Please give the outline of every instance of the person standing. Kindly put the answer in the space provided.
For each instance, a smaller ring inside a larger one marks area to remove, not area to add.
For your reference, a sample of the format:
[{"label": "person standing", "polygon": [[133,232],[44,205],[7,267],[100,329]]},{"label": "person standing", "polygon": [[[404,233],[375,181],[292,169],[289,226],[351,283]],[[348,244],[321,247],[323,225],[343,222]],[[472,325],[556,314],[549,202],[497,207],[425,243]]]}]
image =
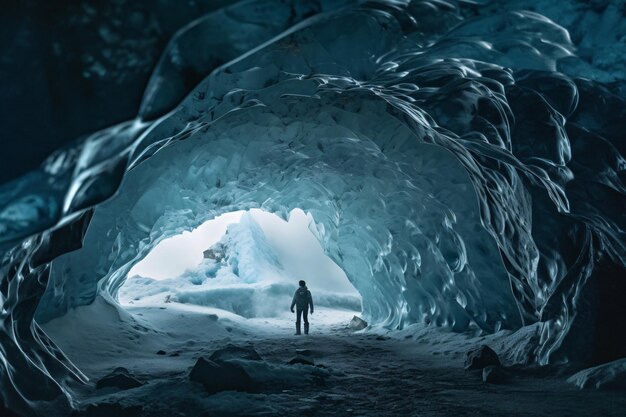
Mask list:
[{"label": "person standing", "polygon": [[312,315],[314,311],[314,307],[311,293],[306,286],[306,282],[303,280],[299,280],[299,287],[294,294],[290,309],[293,314],[295,305],[296,309],[296,331],[295,335],[301,335],[301,318],[304,318],[304,333],[308,335],[309,331],[308,311],[310,307],[310,312]]}]

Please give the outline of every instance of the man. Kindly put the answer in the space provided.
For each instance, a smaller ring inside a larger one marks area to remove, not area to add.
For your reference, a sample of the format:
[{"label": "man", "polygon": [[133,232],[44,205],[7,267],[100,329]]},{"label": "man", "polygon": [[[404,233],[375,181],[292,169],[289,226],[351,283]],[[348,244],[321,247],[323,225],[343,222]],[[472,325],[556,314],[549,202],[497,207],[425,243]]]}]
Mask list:
[{"label": "man", "polygon": [[294,306],[297,306],[296,335],[301,335],[301,318],[303,315],[304,321],[304,333],[309,334],[308,310],[310,306],[310,313],[313,314],[314,308],[311,293],[307,288],[304,280],[299,280],[299,286],[294,295],[290,308],[292,313],[294,312]]}]

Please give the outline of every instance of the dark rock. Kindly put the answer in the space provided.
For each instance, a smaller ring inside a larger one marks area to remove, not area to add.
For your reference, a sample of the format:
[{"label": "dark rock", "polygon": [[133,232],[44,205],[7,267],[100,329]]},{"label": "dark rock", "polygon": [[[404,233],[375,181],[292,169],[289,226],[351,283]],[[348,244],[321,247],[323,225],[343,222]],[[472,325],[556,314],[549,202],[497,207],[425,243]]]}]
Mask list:
[{"label": "dark rock", "polygon": [[474,369],[482,369],[488,366],[500,366],[501,364],[497,354],[491,348],[486,345],[483,345],[478,348],[468,351],[467,356],[465,362],[465,369],[469,370]]},{"label": "dark rock", "polygon": [[313,361],[298,356],[291,359],[287,362],[289,365],[293,365],[298,364],[313,366],[315,365]]},{"label": "dark rock", "polygon": [[384,336],[380,335],[375,338],[377,340],[379,340],[384,341],[389,339],[391,338]]},{"label": "dark rock", "polygon": [[161,350],[160,350],[155,353],[158,355],[165,355],[166,353],[165,351]]},{"label": "dark rock", "polygon": [[483,382],[488,383],[499,384],[504,382],[506,378],[506,374],[500,366],[491,365],[483,368],[482,373],[482,378]]},{"label": "dark rock", "polygon": [[180,353],[178,352],[173,352],[168,355],[171,357],[176,357],[180,356]]},{"label": "dark rock", "polygon": [[356,331],[359,330],[365,329],[368,325],[368,323],[359,317],[355,315],[352,319],[349,324],[349,328]]},{"label": "dark rock", "polygon": [[139,381],[125,368],[120,367],[117,368],[109,374],[97,381],[96,385],[96,389],[101,389],[107,387],[113,387],[121,389],[119,390],[124,390],[138,387],[144,385]]},{"label": "dark rock", "polygon": [[199,358],[190,373],[189,377],[191,381],[198,382],[202,384],[208,393],[215,393],[223,391],[237,391],[252,392],[252,380],[248,373],[240,366],[236,364],[227,362],[215,362],[211,360],[203,358]]},{"label": "dark rock", "polygon": [[312,351],[308,349],[296,349],[296,353],[297,355],[310,356],[312,355]]},{"label": "dark rock", "polygon": [[228,344],[225,348],[219,349],[213,352],[209,358],[209,360],[218,362],[221,361],[236,359],[253,360],[262,360],[262,357],[253,348],[249,347],[242,347],[231,344]]}]

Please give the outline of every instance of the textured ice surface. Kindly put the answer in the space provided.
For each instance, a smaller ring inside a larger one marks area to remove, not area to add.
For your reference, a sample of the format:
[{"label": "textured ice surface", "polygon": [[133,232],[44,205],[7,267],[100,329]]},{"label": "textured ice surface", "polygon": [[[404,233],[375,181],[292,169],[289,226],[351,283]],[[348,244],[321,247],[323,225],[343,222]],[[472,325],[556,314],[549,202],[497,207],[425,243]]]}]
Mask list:
[{"label": "textured ice surface", "polygon": [[[611,59],[612,47],[601,47],[606,22],[619,21],[611,4],[602,10],[573,1],[571,14],[588,22],[589,31],[578,31],[574,40],[564,28],[538,12],[504,9],[501,2],[486,6],[429,1],[349,2],[340,11],[320,13],[208,74],[178,106],[160,118],[140,117],[94,134],[51,156],[40,169],[0,188],[0,246],[4,252],[1,287],[5,323],[3,345],[3,358],[10,357],[11,366],[0,364],[3,385],[16,387],[2,393],[5,402],[22,407],[25,400],[50,398],[64,390],[62,380],[70,371],[32,319],[36,308],[39,320],[54,318],[77,306],[91,303],[97,294],[114,298],[132,266],[160,241],[226,212],[257,207],[284,217],[296,207],[316,218],[316,233],[327,255],[341,267],[361,295],[367,320],[393,328],[422,321],[461,330],[476,327],[488,332],[540,322],[540,334],[534,360],[543,363],[568,360],[601,361],[624,355],[624,346],[613,334],[623,334],[625,247],[624,127],[623,60]],[[142,112],[171,101],[170,91],[152,82]],[[14,378],[16,368],[24,378],[42,380],[42,388],[32,393]],[[154,72],[168,79],[185,76],[164,63]],[[88,223],[82,250],[63,254],[77,247]],[[539,10],[563,15],[546,2]],[[193,50],[193,39],[177,38]],[[623,37],[623,24],[614,28]]]}]

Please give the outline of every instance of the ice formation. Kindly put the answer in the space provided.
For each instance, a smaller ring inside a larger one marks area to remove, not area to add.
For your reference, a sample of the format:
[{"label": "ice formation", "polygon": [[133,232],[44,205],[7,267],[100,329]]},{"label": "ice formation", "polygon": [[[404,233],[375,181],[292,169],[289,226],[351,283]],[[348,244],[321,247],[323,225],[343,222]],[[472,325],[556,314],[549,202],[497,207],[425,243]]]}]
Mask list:
[{"label": "ice formation", "polygon": [[[315,294],[315,302],[317,306],[361,312],[360,297],[343,272],[324,255],[318,243],[306,227],[311,219],[301,212],[295,211],[290,214],[289,222],[268,218],[267,213],[251,211],[244,214],[240,221],[228,225],[226,234],[205,251],[205,257],[200,263],[186,270],[178,276],[159,280],[141,276],[129,277],[119,291],[118,298],[122,304],[157,304],[166,299],[170,302],[207,306],[229,311],[244,317],[279,317],[289,314],[289,304],[300,279],[306,279]],[[275,221],[282,222],[283,230],[276,230]],[[257,221],[265,218],[265,229]],[[307,243],[307,236],[314,241]]]},{"label": "ice formation", "polygon": [[[365,318],[392,328],[422,321],[461,330],[478,327],[486,332],[540,323],[541,333],[535,353],[537,363],[576,360],[595,364],[625,355],[625,346],[614,334],[624,334],[625,206],[623,62],[602,45],[602,22],[621,12],[610,4],[603,8],[580,4],[568,12],[592,24],[597,37],[582,33],[573,41],[566,29],[540,13],[522,10],[532,7],[560,19],[551,3],[511,2],[519,10],[503,11],[501,1],[484,5],[460,1],[321,1],[303,10],[300,2],[284,2],[306,19],[288,28],[276,25],[276,36],[257,48],[247,17],[282,2],[254,0],[220,10],[242,25],[235,32],[247,36],[219,38],[220,48],[214,48],[217,37],[193,34],[203,23],[181,30],[170,45],[157,68],[137,118],[93,134],[55,153],[38,169],[0,188],[0,247],[3,252],[0,282],[3,321],[0,356],[1,399],[11,409],[30,410],[36,401],[71,395],[66,379],[83,377],[44,334],[33,319],[48,320],[94,300],[96,293],[114,300],[131,267],[162,240],[230,211],[260,208],[284,217],[298,207],[316,219],[315,233],[328,256],[341,267],[362,297]],[[185,78],[195,61],[205,78],[178,104],[187,83],[201,79]],[[241,55],[210,59],[198,51],[230,51]],[[204,29],[221,23],[209,14]],[[624,24],[615,25],[614,32],[625,35]]]}]

